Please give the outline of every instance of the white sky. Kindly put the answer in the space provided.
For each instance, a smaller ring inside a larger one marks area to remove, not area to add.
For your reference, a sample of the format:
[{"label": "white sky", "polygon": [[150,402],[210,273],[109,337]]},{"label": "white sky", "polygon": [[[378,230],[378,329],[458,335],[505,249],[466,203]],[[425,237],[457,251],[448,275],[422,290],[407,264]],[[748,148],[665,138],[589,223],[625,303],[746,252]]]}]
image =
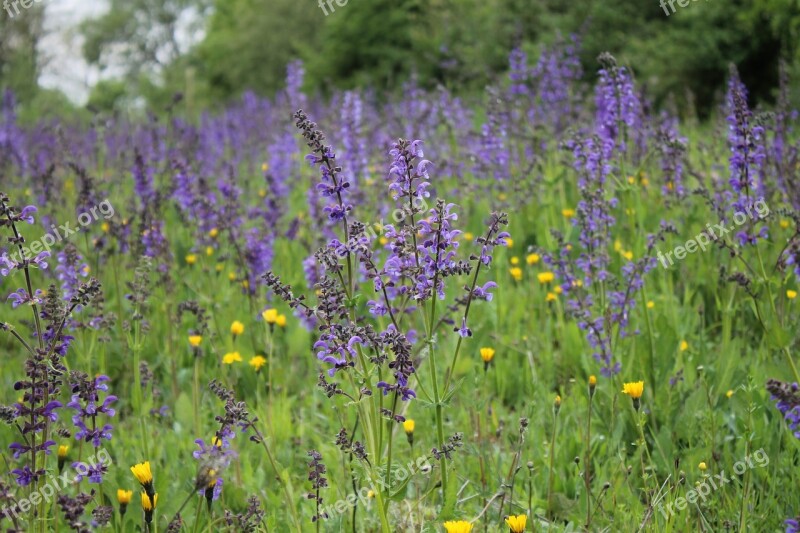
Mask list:
[{"label": "white sky", "polygon": [[82,57],[82,41],[76,28],[81,20],[98,16],[106,10],[105,0],[45,0],[45,26],[47,34],[40,44],[40,52],[44,61],[40,82],[43,87],[61,89],[70,99],[82,105],[88,97],[90,87],[99,80],[99,72],[94,68],[89,67]]}]

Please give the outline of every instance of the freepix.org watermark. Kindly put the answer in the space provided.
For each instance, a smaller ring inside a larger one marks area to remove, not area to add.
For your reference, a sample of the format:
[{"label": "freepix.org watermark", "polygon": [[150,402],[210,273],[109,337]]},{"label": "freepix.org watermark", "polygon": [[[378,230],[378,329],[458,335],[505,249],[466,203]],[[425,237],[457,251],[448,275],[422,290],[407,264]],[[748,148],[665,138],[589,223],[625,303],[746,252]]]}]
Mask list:
[{"label": "freepix.org watermark", "polygon": [[318,0],[318,5],[322,10],[325,16],[329,16],[329,10],[331,14],[335,11],[334,3],[340,7],[346,6],[349,0]]},{"label": "freepix.org watermark", "polygon": [[[666,520],[677,512],[685,510],[689,504],[694,504],[699,500],[705,502],[707,497],[713,492],[719,490],[730,482],[734,478],[728,476],[723,469],[719,474],[710,475],[705,477],[703,481],[696,484],[695,489],[689,490],[685,497],[680,497],[665,506],[659,504],[658,509]],[[733,465],[733,474],[739,476],[743,474],[749,469],[753,469],[757,467],[764,467],[768,465],[770,460],[765,450],[761,448],[737,462]]]},{"label": "freepix.org watermark", "polygon": [[[353,508],[359,501],[365,506],[367,505],[371,492],[375,492],[368,486],[364,486],[357,493],[352,493],[346,498],[341,499],[336,502],[325,507],[320,514],[324,517],[330,517],[336,514],[342,514]],[[422,456],[393,471],[392,476],[392,481],[396,480],[402,482],[418,472],[431,472],[431,467],[428,456]],[[389,487],[384,478],[379,478],[377,484],[381,486],[381,491],[385,492]]]},{"label": "freepix.org watermark", "polygon": [[668,268],[674,265],[672,254],[678,260],[683,260],[689,254],[695,252],[699,249],[705,251],[707,247],[730,232],[734,231],[736,226],[742,226],[748,219],[757,220],[763,219],[769,215],[770,210],[764,199],[760,197],[752,206],[748,206],[745,212],[738,212],[734,213],[732,222],[722,221],[717,225],[707,224],[706,230],[700,233],[693,239],[688,240],[683,246],[678,246],[664,254],[659,250],[657,256],[663,267]]},{"label": "freepix.org watermark", "polygon": [[13,19],[15,16],[20,14],[20,6],[24,9],[29,9],[35,4],[43,2],[43,0],[4,0],[3,5],[4,10],[8,13],[9,17]]},{"label": "freepix.org watermark", "polygon": [[15,505],[0,507],[0,516],[19,518],[20,513],[24,515],[32,508],[43,502],[48,503],[62,490],[72,484],[79,482],[93,470],[100,466],[108,467],[112,464],[112,460],[108,452],[104,449],[100,449],[96,454],[88,458],[86,462],[78,462],[73,464],[74,470],[66,470],[59,475],[50,474],[45,483],[27,497],[17,500]]},{"label": "freepix.org watermark", "polygon": [[0,270],[4,264],[8,268],[12,268],[16,264],[21,263],[23,258],[21,254],[26,258],[35,257],[43,251],[49,252],[51,247],[85,228],[102,217],[105,221],[111,218],[116,214],[113,206],[108,199],[78,215],[78,225],[74,226],[69,222],[59,225],[54,224],[50,226],[51,231],[26,246],[22,246],[22,252],[16,247],[12,248],[6,255],[0,256]]},{"label": "freepix.org watermark", "polygon": [[[698,0],[660,0],[660,6],[664,11],[667,17],[671,14],[676,12],[675,4],[677,3],[679,7],[684,8],[688,6],[691,2],[695,2]],[[668,7],[671,9],[671,13],[667,8]],[[709,0],[705,0],[706,2]]]}]

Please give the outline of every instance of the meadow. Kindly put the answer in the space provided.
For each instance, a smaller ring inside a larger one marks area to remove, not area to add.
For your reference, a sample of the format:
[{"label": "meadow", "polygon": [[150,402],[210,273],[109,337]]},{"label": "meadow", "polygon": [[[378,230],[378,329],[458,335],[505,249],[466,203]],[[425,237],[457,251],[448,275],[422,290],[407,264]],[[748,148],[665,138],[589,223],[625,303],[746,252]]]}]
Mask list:
[{"label": "meadow", "polygon": [[571,40],[529,58],[517,49],[509,56],[509,75],[473,99],[408,83],[393,97],[365,89],[335,93],[326,99],[302,92],[303,65],[290,64],[284,90],[272,100],[248,94],[229,106],[191,119],[169,110],[144,117],[98,116],[89,125],[49,119],[26,125],[16,119],[14,95],[6,93],[0,116],[0,279],[1,419],[0,518],[6,531],[499,532],[550,531],[797,531],[800,398],[796,364],[800,259],[797,115],[787,104],[788,77],[783,75],[774,109],[753,109],[734,68],[713,118],[701,122],[685,109],[654,110],[629,69],[602,55],[596,84],[586,84]]}]

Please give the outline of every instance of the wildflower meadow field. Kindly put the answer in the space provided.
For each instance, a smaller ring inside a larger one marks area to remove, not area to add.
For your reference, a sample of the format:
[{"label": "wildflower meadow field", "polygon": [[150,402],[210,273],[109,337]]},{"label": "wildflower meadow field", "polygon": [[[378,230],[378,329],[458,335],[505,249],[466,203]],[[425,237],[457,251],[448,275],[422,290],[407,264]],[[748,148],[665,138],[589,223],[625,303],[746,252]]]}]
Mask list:
[{"label": "wildflower meadow field", "polygon": [[5,92],[0,113],[0,419],[0,528],[17,532],[307,532],[740,531],[799,531],[800,393],[798,389],[798,280],[800,276],[800,141],[787,91],[796,82],[783,70],[774,107],[754,106],[734,67],[711,117],[702,121],[669,105],[655,110],[631,67],[602,54],[590,84],[577,58],[578,40],[562,39],[532,58],[516,48],[508,57],[509,72],[473,98],[421,87],[412,79],[391,96],[366,88],[319,96],[303,89],[304,64],[290,62],[284,87],[273,99],[247,93],[230,105],[189,118],[169,110],[136,118],[100,113],[89,123],[49,117],[32,123],[18,119],[14,93]]}]

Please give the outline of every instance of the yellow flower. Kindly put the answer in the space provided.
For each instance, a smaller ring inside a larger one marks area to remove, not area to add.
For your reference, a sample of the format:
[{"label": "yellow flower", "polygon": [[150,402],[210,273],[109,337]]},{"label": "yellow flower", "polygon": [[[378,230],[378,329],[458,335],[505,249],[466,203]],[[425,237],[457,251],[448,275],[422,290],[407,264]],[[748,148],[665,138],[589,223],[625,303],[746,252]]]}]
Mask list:
[{"label": "yellow flower", "polygon": [[269,166],[266,162],[262,164],[262,168],[261,166],[263,172],[267,172],[269,170]]},{"label": "yellow flower", "polygon": [[549,292],[548,292],[546,296],[546,302],[549,302],[557,300],[557,296],[555,293]]},{"label": "yellow flower", "polygon": [[641,182],[642,186],[646,187],[649,185],[649,181],[646,177],[642,177],[641,180]]},{"label": "yellow flower", "polygon": [[556,287],[555,285],[554,292],[557,294],[562,294],[563,290],[561,286],[557,285]]},{"label": "yellow flower", "polygon": [[219,231],[217,228],[213,228],[208,232],[209,237],[214,238],[215,238],[219,235]]},{"label": "yellow flower", "polygon": [[572,209],[563,209],[562,212],[562,216],[564,216],[566,218],[571,218],[575,216],[575,211]]},{"label": "yellow flower", "polygon": [[795,299],[797,296],[797,292],[793,290],[787,290],[786,293],[787,298],[791,299]]},{"label": "yellow flower", "polygon": [[188,339],[191,346],[196,348],[200,345],[203,339],[203,337],[199,335],[193,335],[188,337]]},{"label": "yellow flower", "polygon": [[387,243],[388,245],[388,240],[385,236],[381,236],[379,239],[379,241],[380,245],[385,246]]},{"label": "yellow flower", "polygon": [[285,327],[287,322],[287,319],[285,315],[281,314],[280,313],[276,319],[275,323],[280,327]]},{"label": "yellow flower", "polygon": [[233,272],[229,272],[228,276],[230,281],[235,281],[236,279],[236,274]]},{"label": "yellow flower", "polygon": [[501,201],[506,201],[507,197],[507,194],[505,193],[499,193],[498,195],[498,199]]},{"label": "yellow flower", "polygon": [[649,309],[653,309],[655,306],[654,302],[653,301],[649,301],[646,303],[646,307]]},{"label": "yellow flower", "polygon": [[491,362],[495,354],[495,350],[490,347],[485,347],[480,349],[480,355],[483,361],[487,363]]},{"label": "yellow flower", "polygon": [[551,272],[542,272],[537,275],[537,278],[540,284],[545,284],[553,281],[554,279],[554,274]]},{"label": "yellow flower", "polygon": [[251,358],[248,363],[256,372],[259,372],[262,367],[267,363],[267,359],[262,356],[258,355]]},{"label": "yellow flower", "polygon": [[269,324],[273,324],[277,322],[278,315],[278,311],[275,309],[268,309],[262,312],[262,316],[265,322]]},{"label": "yellow flower", "polygon": [[157,500],[157,496],[154,489],[153,480],[149,461],[148,461],[131,466],[130,469],[144,490],[145,491],[142,495],[143,508],[145,500],[146,498],[148,501],[148,505],[152,503],[151,510],[154,508]]},{"label": "yellow flower", "polygon": [[108,233],[110,231],[110,227],[109,223],[105,222],[101,225],[101,229],[104,233]]},{"label": "yellow flower", "polygon": [[510,259],[511,264],[516,266],[517,265],[519,264],[519,258],[515,256]]},{"label": "yellow flower", "polygon": [[781,220],[780,222],[780,226],[782,229],[786,229],[790,226],[790,222],[787,220]]},{"label": "yellow flower", "polygon": [[583,285],[583,281],[580,279],[576,279],[578,280],[574,280],[572,285],[575,287],[582,287]]},{"label": "yellow flower", "polygon": [[629,184],[634,184],[635,182],[635,178],[632,176],[628,176],[627,180]]},{"label": "yellow flower", "polygon": [[231,325],[230,330],[232,335],[236,336],[240,335],[244,332],[245,328],[244,324],[239,321],[234,321]]},{"label": "yellow flower", "polygon": [[705,462],[700,462],[698,466],[698,468],[702,471],[703,471],[707,470],[707,466]]},{"label": "yellow flower", "polygon": [[561,404],[562,402],[562,397],[561,399],[560,395],[556,395],[554,401],[554,406],[556,410],[560,409]]},{"label": "yellow flower", "polygon": [[527,254],[526,261],[528,265],[532,265],[536,264],[540,261],[540,257],[537,253],[532,253],[528,255]]},{"label": "yellow flower", "polygon": [[623,252],[625,251],[621,252],[620,252],[623,257],[628,260],[632,260],[633,256],[633,252],[631,251]]},{"label": "yellow flower", "polygon": [[688,350],[689,346],[688,342],[684,340],[683,340],[680,342],[679,349],[682,352]]},{"label": "yellow flower", "polygon": [[242,362],[242,358],[239,352],[232,352],[226,353],[223,357],[223,364],[230,365],[236,362]]},{"label": "yellow flower", "polygon": [[444,522],[444,525],[446,533],[470,533],[473,528],[473,524],[466,521],[460,520],[458,521],[450,521]]},{"label": "yellow flower", "polygon": [[523,514],[523,515],[511,516],[505,517],[505,522],[510,529],[510,533],[521,533],[525,530],[526,526],[527,516]]},{"label": "yellow flower", "polygon": [[197,260],[197,256],[194,254],[190,254],[185,256],[185,262],[189,265],[193,265],[195,264]]},{"label": "yellow flower", "polygon": [[733,396],[734,392],[733,390],[728,390],[726,393],[726,397],[730,399]]},{"label": "yellow flower", "polygon": [[590,375],[588,379],[589,386],[594,387],[595,387],[597,383],[597,379],[595,375]]},{"label": "yellow flower", "polygon": [[225,266],[221,263],[220,263],[216,265],[215,269],[218,273],[222,271],[224,267]]},{"label": "yellow flower", "polygon": [[473,241],[475,237],[474,236],[471,232],[466,232],[462,235],[464,236],[464,240],[469,241]]},{"label": "yellow flower", "polygon": [[206,255],[210,257],[211,256],[212,256],[214,252],[214,248],[210,246],[209,246],[207,247],[206,248]]},{"label": "yellow flower", "polygon": [[624,383],[622,393],[629,395],[632,399],[637,400],[641,397],[643,393],[644,383],[643,381]]},{"label": "yellow flower", "polygon": [[65,445],[59,445],[57,455],[59,459],[65,458],[67,455],[69,447]]},{"label": "yellow flower", "polygon": [[149,524],[152,522],[153,512],[157,505],[158,499],[158,495],[156,492],[152,497],[145,493],[141,493],[141,500],[142,508],[144,512],[145,516],[145,522]]},{"label": "yellow flower", "polygon": [[415,428],[415,421],[412,419],[408,419],[403,422],[403,428],[406,434],[410,434],[414,432]]},{"label": "yellow flower", "polygon": [[509,237],[506,237],[505,239],[507,248],[512,248],[513,246],[513,239]]},{"label": "yellow flower", "polygon": [[517,267],[513,267],[509,269],[509,272],[514,280],[517,281],[521,281],[522,277],[522,272],[521,268]]},{"label": "yellow flower", "polygon": [[266,190],[262,189],[261,188],[258,192],[259,197],[262,198],[266,197],[267,193]]},{"label": "yellow flower", "polygon": [[126,505],[130,503],[132,496],[133,492],[129,490],[127,491],[123,489],[117,489],[117,495],[118,503],[122,505]]}]

